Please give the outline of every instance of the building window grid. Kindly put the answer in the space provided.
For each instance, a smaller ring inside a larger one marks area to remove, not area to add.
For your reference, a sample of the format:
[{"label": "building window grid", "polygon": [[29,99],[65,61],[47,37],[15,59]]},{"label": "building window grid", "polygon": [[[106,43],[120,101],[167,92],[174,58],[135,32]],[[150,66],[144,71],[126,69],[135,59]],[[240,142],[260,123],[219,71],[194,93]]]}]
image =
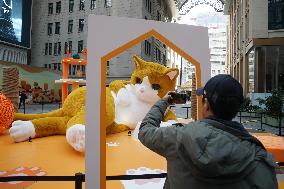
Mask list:
[{"label": "building window grid", "polygon": [[84,19],[79,19],[79,25],[78,32],[83,32],[84,30]]},{"label": "building window grid", "polygon": [[81,41],[78,41],[78,53],[82,53],[83,49],[83,40],[79,40]]},{"label": "building window grid", "polygon": [[53,13],[53,3],[48,3],[48,15],[54,14]]},{"label": "building window grid", "polygon": [[68,23],[68,33],[72,33],[73,31],[73,20],[69,20]]},{"label": "building window grid", "polygon": [[68,44],[69,51],[72,55],[72,41],[69,41]]},{"label": "building window grid", "polygon": [[52,55],[52,43],[49,43],[49,55]]},{"label": "building window grid", "polygon": [[105,7],[107,8],[112,7],[112,0],[105,0]]},{"label": "building window grid", "polygon": [[85,10],[85,0],[80,0],[79,5],[79,10]]},{"label": "building window grid", "polygon": [[61,42],[58,42],[58,55],[61,55]]},{"label": "building window grid", "polygon": [[67,54],[68,48],[68,42],[65,42],[64,49],[64,54]]},{"label": "building window grid", "polygon": [[74,8],[74,0],[69,0],[69,12],[73,12]]},{"label": "building window grid", "polygon": [[61,1],[57,2],[56,3],[56,13],[60,13],[61,11]]},{"label": "building window grid", "polygon": [[268,0],[268,28],[269,30],[273,30],[284,29],[284,0]]},{"label": "building window grid", "polygon": [[48,43],[45,43],[45,55],[48,55]]},{"label": "building window grid", "polygon": [[96,0],[91,0],[90,8],[91,10],[96,8]]},{"label": "building window grid", "polygon": [[48,35],[52,35],[52,33],[53,23],[48,23],[48,30],[47,31]]},{"label": "building window grid", "polygon": [[146,0],[146,7],[149,13],[152,13],[152,1],[150,0]]},{"label": "building window grid", "polygon": [[151,55],[151,43],[150,42],[146,40],[144,45],[145,45],[144,49],[145,47],[144,51],[145,49],[145,54],[149,56]]},{"label": "building window grid", "polygon": [[55,34],[60,34],[60,22],[55,22]]},{"label": "building window grid", "polygon": [[57,47],[57,43],[54,43],[54,46],[53,53],[56,57],[58,51],[56,50],[58,50]]}]

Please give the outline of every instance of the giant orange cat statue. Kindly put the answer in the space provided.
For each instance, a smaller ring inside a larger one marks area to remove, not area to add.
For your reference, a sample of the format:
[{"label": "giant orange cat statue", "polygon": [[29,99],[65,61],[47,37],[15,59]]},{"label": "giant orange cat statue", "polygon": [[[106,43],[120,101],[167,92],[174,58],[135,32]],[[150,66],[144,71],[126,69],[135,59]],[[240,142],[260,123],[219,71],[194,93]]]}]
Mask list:
[{"label": "giant orange cat statue", "polygon": [[[157,63],[147,62],[134,55],[133,60],[135,68],[130,81],[117,80],[112,82],[106,90],[107,118],[107,134],[111,134],[120,132],[135,128],[138,123],[142,120],[150,109],[157,101],[165,96],[170,91],[175,90],[176,79],[179,73],[178,69],[174,68],[167,68]],[[52,135],[66,134],[67,141],[76,151],[85,152],[85,109],[86,87],[81,87],[69,94],[64,103],[62,108],[52,112],[41,114],[29,114],[15,113],[14,121],[9,131],[11,136],[15,142],[27,141],[30,138],[44,137]],[[165,116],[165,121],[177,119],[175,115],[171,110],[168,110]]]}]

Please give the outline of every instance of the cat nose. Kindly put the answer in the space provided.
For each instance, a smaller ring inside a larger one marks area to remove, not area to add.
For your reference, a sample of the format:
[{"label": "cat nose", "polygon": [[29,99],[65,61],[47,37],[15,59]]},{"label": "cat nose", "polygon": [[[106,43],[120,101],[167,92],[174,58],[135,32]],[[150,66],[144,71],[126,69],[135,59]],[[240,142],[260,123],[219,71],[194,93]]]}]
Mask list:
[{"label": "cat nose", "polygon": [[140,91],[142,93],[144,93],[144,88],[141,88]]}]

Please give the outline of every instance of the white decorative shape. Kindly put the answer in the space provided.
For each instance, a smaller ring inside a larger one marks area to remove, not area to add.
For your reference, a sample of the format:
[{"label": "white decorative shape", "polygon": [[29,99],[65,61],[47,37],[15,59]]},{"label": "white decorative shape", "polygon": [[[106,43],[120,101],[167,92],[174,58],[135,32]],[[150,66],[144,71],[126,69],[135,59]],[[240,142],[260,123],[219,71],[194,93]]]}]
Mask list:
[{"label": "white decorative shape", "polygon": [[30,170],[34,171],[39,170],[39,167],[34,167],[30,169]]},{"label": "white decorative shape", "polygon": [[12,123],[12,127],[9,130],[10,135],[13,139],[16,142],[20,142],[28,140],[30,137],[33,138],[34,138],[36,134],[35,132],[35,128],[32,122],[30,121],[22,121],[18,120],[20,121],[15,121]]},{"label": "white decorative shape", "polygon": [[108,147],[117,147],[121,144],[120,143],[116,142],[108,142],[110,143],[106,143]]},{"label": "white decorative shape", "polygon": [[46,174],[46,172],[42,172],[44,171],[38,173],[35,175],[39,176],[42,176]]},{"label": "white decorative shape", "polygon": [[7,171],[0,171],[0,176],[3,175],[7,173]]},{"label": "white decorative shape", "polygon": [[76,151],[83,152],[85,151],[85,126],[81,124],[76,124],[67,129],[66,133],[66,137],[67,141]]},{"label": "white decorative shape", "polygon": [[[146,179],[128,180],[121,180],[122,183],[125,189],[162,189],[164,185],[165,181],[165,178],[155,178],[151,179]],[[139,167],[141,168],[134,169],[130,169],[126,171],[126,174],[129,175],[135,175],[152,174],[156,174],[165,173],[165,171],[164,170],[156,169],[150,169],[146,167]]]},{"label": "white decorative shape", "polygon": [[20,167],[16,169],[17,172],[21,171],[25,169],[24,167]]}]

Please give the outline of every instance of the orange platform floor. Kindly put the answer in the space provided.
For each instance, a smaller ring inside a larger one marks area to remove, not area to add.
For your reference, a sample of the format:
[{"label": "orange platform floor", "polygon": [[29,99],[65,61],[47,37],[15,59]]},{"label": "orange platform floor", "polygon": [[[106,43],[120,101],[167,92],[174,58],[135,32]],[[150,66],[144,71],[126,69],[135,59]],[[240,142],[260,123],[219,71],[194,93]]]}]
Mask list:
[{"label": "orange platform floor", "polygon": [[[14,143],[8,133],[0,135],[0,176],[11,175],[33,175],[66,176],[74,175],[78,172],[85,173],[85,155],[75,151],[68,145],[64,136],[54,136],[34,139],[30,142]],[[162,157],[152,152],[146,148],[136,139],[127,135],[127,132],[117,134],[108,136],[106,148],[106,173],[108,176],[117,175],[131,175],[153,173],[151,174],[166,172],[166,160]],[[162,188],[165,179],[152,179],[148,180],[114,181],[107,181],[106,185],[108,189],[136,189]],[[70,189],[74,188],[74,182],[23,182],[17,183],[0,183],[0,189],[7,189],[25,188],[34,189],[47,189],[51,188],[55,189],[59,188]],[[280,189],[284,189],[284,174],[277,175]],[[254,133],[259,139],[268,141],[268,137],[258,137],[261,136],[271,136],[270,134],[260,133],[262,134]],[[274,144],[281,140],[276,139]]]}]

